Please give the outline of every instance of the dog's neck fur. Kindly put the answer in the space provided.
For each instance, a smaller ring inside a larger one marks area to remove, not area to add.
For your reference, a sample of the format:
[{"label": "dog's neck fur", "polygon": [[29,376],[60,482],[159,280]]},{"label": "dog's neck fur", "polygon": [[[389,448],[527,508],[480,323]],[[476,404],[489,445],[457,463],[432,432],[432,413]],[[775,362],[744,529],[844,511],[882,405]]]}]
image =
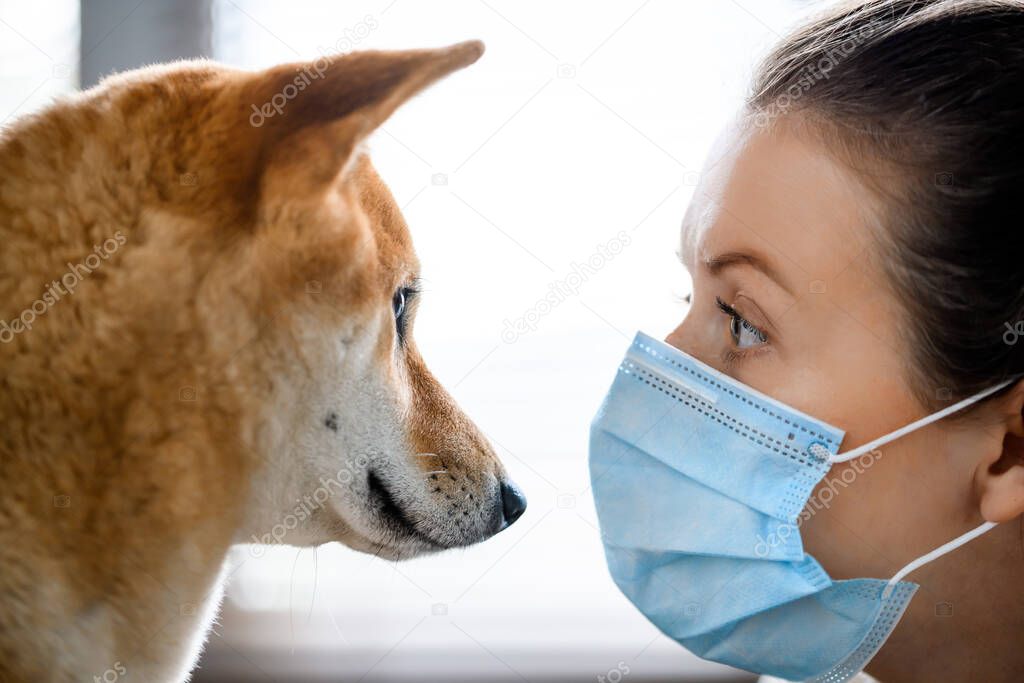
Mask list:
[{"label": "dog's neck fur", "polygon": [[[16,127],[0,145],[0,173],[6,180],[0,199],[0,239],[4,244],[0,281],[3,321],[13,321],[48,292],[61,294],[36,311],[33,323],[1,345],[0,451],[0,561],[6,598],[0,610],[0,679],[67,680],[98,675],[131,658],[134,677],[144,680],[184,677],[219,600],[219,576],[225,553],[240,526],[252,465],[239,416],[247,413],[228,373],[247,357],[238,351],[257,323],[231,311],[232,283],[212,263],[218,249],[184,217],[160,215],[161,232],[146,230],[156,217],[132,192],[119,193],[116,187],[146,186],[146,169],[105,164],[112,175],[84,182],[77,160],[91,151],[75,139],[59,158],[42,158],[34,141],[93,124],[92,135],[101,134],[99,122],[82,121],[80,112],[70,110]],[[73,289],[57,283],[111,239],[116,247],[89,272],[79,267]],[[113,189],[102,197],[86,192],[97,180]],[[84,661],[96,670],[82,671]]]}]

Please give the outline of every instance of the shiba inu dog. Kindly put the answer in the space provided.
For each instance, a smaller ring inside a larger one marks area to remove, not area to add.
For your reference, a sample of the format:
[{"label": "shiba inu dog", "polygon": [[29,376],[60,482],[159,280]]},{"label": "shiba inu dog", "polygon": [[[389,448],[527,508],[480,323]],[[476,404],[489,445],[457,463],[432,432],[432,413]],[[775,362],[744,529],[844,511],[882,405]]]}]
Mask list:
[{"label": "shiba inu dog", "polygon": [[231,544],[258,539],[304,546],[334,541],[394,560],[482,541],[518,519],[526,504],[486,441],[425,367],[412,339],[419,267],[402,214],[361,147],[363,140],[402,103],[436,80],[479,59],[483,45],[470,42],[433,50],[355,53],[251,73],[199,61],[154,67],[116,76],[0,132],[0,679],[18,681],[112,680],[167,681],[187,679],[218,605],[225,555]]}]

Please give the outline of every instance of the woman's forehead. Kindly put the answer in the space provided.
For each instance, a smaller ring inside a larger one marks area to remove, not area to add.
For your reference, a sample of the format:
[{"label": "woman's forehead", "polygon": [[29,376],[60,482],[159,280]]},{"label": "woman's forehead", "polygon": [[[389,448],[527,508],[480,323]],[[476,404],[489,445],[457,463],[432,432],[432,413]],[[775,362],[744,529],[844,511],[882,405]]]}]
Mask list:
[{"label": "woman's forehead", "polygon": [[726,182],[744,141],[749,135],[749,129],[744,123],[742,117],[738,116],[732,119],[719,133],[711,147],[698,178],[698,183],[683,218],[680,240],[679,254],[685,264],[692,265],[700,260],[698,256],[708,232],[712,227],[720,210],[719,201],[722,195],[722,184]]},{"label": "woman's forehead", "polygon": [[748,116],[731,121],[719,136],[708,157],[683,221],[680,238],[680,257],[689,268],[724,252],[757,254],[796,281],[827,280],[849,264],[851,256],[862,252],[870,240],[865,207],[874,204],[857,178],[809,136],[798,134],[794,126],[778,122],[770,127],[756,127]]}]

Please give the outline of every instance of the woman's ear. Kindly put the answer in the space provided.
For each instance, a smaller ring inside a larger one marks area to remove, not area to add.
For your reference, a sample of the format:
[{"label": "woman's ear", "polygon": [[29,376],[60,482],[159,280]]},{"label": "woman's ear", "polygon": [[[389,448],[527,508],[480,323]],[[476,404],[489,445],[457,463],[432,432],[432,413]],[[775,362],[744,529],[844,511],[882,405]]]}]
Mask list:
[{"label": "woman's ear", "polygon": [[1008,393],[996,399],[1001,420],[1000,427],[1003,431],[1002,448],[993,448],[978,464],[974,479],[980,503],[980,512],[985,520],[1000,523],[1010,521],[1024,514],[1024,380],[1018,380]]}]

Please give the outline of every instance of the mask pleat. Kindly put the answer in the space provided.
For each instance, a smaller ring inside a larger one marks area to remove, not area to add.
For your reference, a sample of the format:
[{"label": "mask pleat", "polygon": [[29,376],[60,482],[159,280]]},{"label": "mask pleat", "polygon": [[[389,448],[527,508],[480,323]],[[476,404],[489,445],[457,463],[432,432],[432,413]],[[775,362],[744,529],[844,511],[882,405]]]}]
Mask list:
[{"label": "mask pleat", "polygon": [[[809,451],[811,444],[819,444],[828,453],[836,453],[842,438],[842,432],[780,404],[760,405],[734,389],[721,374],[678,353],[673,354],[638,339],[621,365],[610,392],[617,400],[605,402],[594,425],[633,445],[694,480],[767,515],[783,521],[795,522],[814,486],[829,468],[827,461]],[[698,445],[719,457],[692,457],[693,447]]]},{"label": "mask pleat", "polygon": [[[596,454],[591,463],[594,497],[606,502],[599,508],[600,529],[605,540],[621,547],[682,552],[741,558],[800,561],[804,554],[797,525],[765,514],[700,483],[607,432],[595,428],[591,435],[591,448]],[[710,526],[704,517],[692,513],[696,510],[715,510],[720,522]]]}]

